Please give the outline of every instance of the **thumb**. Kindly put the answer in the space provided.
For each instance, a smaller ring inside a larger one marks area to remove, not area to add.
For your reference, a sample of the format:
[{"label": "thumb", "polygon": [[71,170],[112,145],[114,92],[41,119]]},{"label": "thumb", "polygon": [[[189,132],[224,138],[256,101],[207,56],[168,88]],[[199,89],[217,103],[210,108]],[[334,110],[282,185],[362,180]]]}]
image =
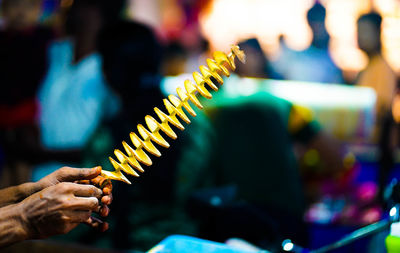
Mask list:
[{"label": "thumb", "polygon": [[74,181],[85,180],[89,180],[94,178],[98,176],[101,172],[101,166],[96,166],[98,167],[90,168],[69,168],[69,170],[63,175],[61,175],[61,181],[70,181],[70,182]]}]

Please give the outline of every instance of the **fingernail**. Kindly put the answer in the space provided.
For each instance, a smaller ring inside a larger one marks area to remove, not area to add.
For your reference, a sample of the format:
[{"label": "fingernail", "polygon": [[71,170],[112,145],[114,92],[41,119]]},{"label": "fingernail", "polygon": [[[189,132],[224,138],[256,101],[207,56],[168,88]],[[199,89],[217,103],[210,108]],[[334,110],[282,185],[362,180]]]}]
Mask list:
[{"label": "fingernail", "polygon": [[109,208],[106,206],[105,206],[101,208],[99,213],[100,213],[101,216],[104,217],[108,216],[109,212]]},{"label": "fingernail", "polygon": [[106,196],[107,195],[111,194],[111,189],[107,187],[103,188],[103,192]]},{"label": "fingernail", "polygon": [[109,196],[103,196],[101,199],[101,203],[105,205],[110,205],[111,203],[111,197]]}]

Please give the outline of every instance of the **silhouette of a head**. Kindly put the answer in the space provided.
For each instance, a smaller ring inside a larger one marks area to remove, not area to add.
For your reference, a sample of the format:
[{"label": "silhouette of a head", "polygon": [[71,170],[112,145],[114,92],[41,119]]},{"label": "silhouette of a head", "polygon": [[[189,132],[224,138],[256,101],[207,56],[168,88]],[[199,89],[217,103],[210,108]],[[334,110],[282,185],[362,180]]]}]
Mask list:
[{"label": "silhouette of a head", "polygon": [[357,36],[359,48],[364,51],[369,55],[372,55],[380,52],[381,48],[381,27],[382,19],[380,15],[376,13],[370,13],[361,16],[357,22],[357,30],[358,28]]},{"label": "silhouette of a head", "polygon": [[313,5],[313,6],[307,13],[307,20],[313,34],[313,43],[312,41],[313,46],[320,48],[327,48],[328,46],[329,39],[329,35],[327,32],[325,25],[326,10],[324,6],[317,2],[317,3]]}]

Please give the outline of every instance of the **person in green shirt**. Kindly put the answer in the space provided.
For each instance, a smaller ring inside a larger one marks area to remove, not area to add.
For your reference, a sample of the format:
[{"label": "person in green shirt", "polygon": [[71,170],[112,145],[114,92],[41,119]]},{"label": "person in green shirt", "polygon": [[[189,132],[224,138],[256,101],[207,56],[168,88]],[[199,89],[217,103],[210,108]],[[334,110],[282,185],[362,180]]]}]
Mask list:
[{"label": "person in green shirt", "polygon": [[311,110],[274,96],[267,92],[259,92],[249,95],[233,95],[225,90],[225,84],[220,91],[213,93],[213,98],[204,102],[204,112],[200,112],[188,128],[184,141],[182,156],[178,164],[176,196],[180,202],[187,205],[189,212],[200,221],[200,236],[213,240],[222,241],[232,237],[241,237],[257,245],[272,248],[284,239],[289,237],[297,243],[305,245],[307,241],[307,229],[302,219],[306,205],[299,165],[294,146],[299,144],[306,149],[315,149],[325,164],[323,173],[329,176],[339,172],[341,168],[340,148],[329,136],[322,131],[320,125],[314,120]]}]

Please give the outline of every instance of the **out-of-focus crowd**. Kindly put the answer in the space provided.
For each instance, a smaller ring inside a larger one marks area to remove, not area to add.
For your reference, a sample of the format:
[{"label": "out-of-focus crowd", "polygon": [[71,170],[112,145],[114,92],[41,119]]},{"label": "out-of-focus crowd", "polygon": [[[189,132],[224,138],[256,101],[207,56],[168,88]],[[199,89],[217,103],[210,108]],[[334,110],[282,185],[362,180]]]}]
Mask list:
[{"label": "out-of-focus crowd", "polygon": [[[147,26],[124,17],[125,0],[87,0],[61,1],[53,16],[44,23],[40,21],[43,4],[41,0],[1,0],[0,61],[0,188],[7,187],[29,181],[36,181],[64,165],[91,167],[98,165],[109,168],[108,158],[113,152],[152,108],[163,103],[160,82],[164,76],[194,71],[208,55],[210,47],[197,30],[192,43],[183,43],[181,38],[166,42]],[[102,234],[80,227],[60,239],[119,249],[148,249],[169,234],[183,233],[221,241],[231,237],[241,237],[261,246],[274,249],[282,239],[290,237],[306,246],[308,240],[303,216],[306,204],[299,168],[300,161],[292,148],[297,143],[308,149],[317,150],[322,164],[316,177],[339,177],[347,173],[342,163],[343,154],[339,144],[321,130],[307,109],[266,94],[253,100],[264,102],[256,104],[248,101],[226,101],[224,97],[215,99],[225,105],[224,110],[218,110],[219,104],[210,104],[207,113],[199,116],[198,122],[174,142],[174,147],[163,151],[163,158],[158,160],[131,186],[120,183],[115,184],[113,208],[109,218],[111,230]],[[309,10],[307,18],[314,37],[309,48],[300,52],[288,48],[282,38],[279,59],[272,61],[267,58],[256,39],[251,38],[238,44],[247,56],[247,64],[239,65],[236,72],[239,76],[356,85],[372,87],[377,93],[377,125],[392,125],[387,119],[396,90],[397,78],[381,54],[381,18],[376,12],[364,15],[358,19],[358,44],[369,57],[368,65],[355,80],[345,80],[340,69],[334,64],[328,50],[329,35],[325,28],[325,8],[317,3]],[[253,122],[253,129],[237,123],[239,117],[241,122]],[[197,191],[206,186],[206,191]]]}]

